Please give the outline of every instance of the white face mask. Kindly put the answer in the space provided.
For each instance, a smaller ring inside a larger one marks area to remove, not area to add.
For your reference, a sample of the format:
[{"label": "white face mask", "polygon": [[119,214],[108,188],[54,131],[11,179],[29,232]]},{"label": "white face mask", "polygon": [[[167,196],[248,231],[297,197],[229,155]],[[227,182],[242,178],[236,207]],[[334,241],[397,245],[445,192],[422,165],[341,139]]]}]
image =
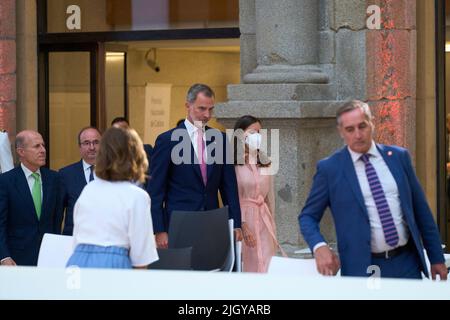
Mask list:
[{"label": "white face mask", "polygon": [[255,149],[260,149],[262,140],[262,138],[261,134],[257,133],[252,133],[248,135],[247,135],[245,139],[245,141],[248,145],[250,149],[257,150]]}]

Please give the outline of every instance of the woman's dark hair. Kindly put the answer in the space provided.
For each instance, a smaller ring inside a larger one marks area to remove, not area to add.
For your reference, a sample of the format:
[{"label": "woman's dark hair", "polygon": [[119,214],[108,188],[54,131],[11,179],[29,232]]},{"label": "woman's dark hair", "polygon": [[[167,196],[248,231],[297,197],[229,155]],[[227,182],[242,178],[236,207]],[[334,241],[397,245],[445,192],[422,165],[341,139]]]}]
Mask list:
[{"label": "woman's dark hair", "polygon": [[[233,141],[234,147],[234,165],[241,165],[245,164],[245,158],[249,151],[248,145],[244,142],[243,133],[248,127],[255,123],[262,124],[260,119],[250,115],[244,115],[237,120],[234,127],[234,137]],[[257,166],[262,167],[266,167],[270,166],[271,162],[265,154],[258,150],[257,159]]]}]

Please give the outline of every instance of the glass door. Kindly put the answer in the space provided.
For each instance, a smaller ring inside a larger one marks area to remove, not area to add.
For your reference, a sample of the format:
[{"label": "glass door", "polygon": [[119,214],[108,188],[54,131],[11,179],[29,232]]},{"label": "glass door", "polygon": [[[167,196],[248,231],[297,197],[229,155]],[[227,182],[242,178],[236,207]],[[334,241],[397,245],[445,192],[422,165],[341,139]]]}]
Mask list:
[{"label": "glass door", "polygon": [[96,74],[97,66],[96,60],[97,56],[96,45],[91,46],[83,46],[68,48],[48,47],[41,47],[40,55],[39,86],[39,131],[43,134],[47,147],[47,164],[52,169],[57,170],[80,159],[78,144],[78,132],[84,127],[98,124],[98,116],[97,87],[98,79]]}]

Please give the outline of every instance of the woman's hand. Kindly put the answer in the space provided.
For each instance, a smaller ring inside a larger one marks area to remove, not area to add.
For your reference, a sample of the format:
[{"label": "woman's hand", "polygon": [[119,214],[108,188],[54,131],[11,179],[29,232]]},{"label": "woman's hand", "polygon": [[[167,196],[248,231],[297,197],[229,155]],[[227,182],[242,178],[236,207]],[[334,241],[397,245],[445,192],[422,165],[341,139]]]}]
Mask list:
[{"label": "woman's hand", "polygon": [[245,244],[249,247],[254,248],[256,245],[256,240],[252,232],[246,223],[242,223],[242,231]]}]

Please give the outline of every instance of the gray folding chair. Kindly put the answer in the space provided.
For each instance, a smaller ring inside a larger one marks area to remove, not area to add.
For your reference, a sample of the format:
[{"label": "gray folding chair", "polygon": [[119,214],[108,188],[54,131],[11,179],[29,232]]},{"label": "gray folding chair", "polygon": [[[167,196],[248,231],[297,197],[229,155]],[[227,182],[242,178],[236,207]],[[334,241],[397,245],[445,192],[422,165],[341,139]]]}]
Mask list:
[{"label": "gray folding chair", "polygon": [[186,248],[177,248],[161,249],[157,249],[159,260],[156,261],[148,266],[148,269],[173,270],[192,270],[191,262],[192,252],[192,247],[188,247]]},{"label": "gray folding chair", "polygon": [[169,236],[168,242],[169,248],[179,248],[192,246],[192,266],[193,270],[212,270],[231,271],[234,264],[234,249],[232,245],[233,240],[229,225],[228,206],[208,211],[174,211],[172,214],[168,232]]}]

